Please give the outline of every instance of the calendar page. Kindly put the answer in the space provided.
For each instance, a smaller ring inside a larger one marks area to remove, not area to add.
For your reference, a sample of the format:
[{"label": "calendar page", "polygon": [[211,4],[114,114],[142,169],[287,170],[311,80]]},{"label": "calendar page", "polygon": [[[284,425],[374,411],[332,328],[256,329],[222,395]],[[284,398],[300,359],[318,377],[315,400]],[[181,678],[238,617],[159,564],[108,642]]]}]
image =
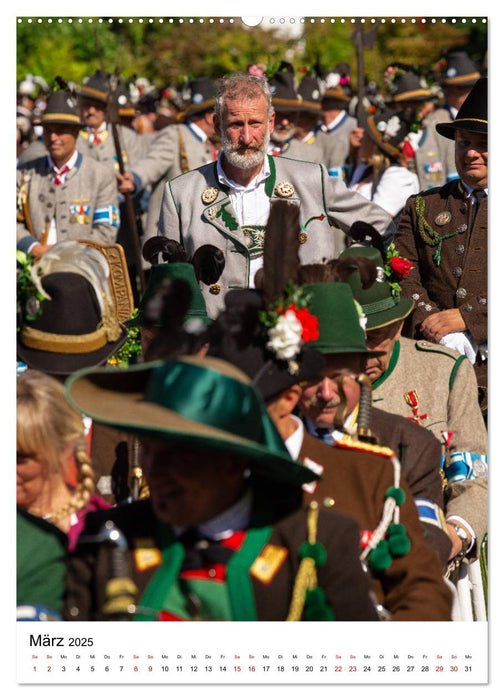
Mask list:
[{"label": "calendar page", "polygon": [[[268,157],[324,163],[327,179],[370,199],[373,176],[361,179],[365,161],[358,154],[366,122],[372,135],[400,158],[404,177],[383,196],[381,207],[395,206],[407,181],[413,181],[411,194],[433,190],[456,178],[455,164],[435,135],[435,122],[454,119],[445,104],[448,49],[465,52],[478,77],[490,75],[500,37],[495,25],[491,54],[488,39],[493,24],[485,7],[461,3],[445,15],[442,5],[381,7],[363,1],[355,7],[268,7],[266,3],[231,8],[135,7],[114,8],[92,3],[75,15],[75,7],[55,10],[29,3],[16,9],[2,30],[14,56],[9,69],[18,86],[18,163],[22,164],[24,147],[43,146],[41,119],[57,74],[63,77],[63,88],[77,93],[95,71],[106,70],[123,90],[117,113],[122,112],[121,132],[135,133],[143,151],[109,154],[100,157],[123,175],[139,161],[155,171],[156,156],[148,144],[164,129],[175,129],[214,98],[202,81],[199,92],[191,88],[197,78],[218,78],[238,71],[267,78],[274,85],[273,102],[296,126],[276,126],[278,141],[269,143]],[[103,593],[81,578],[77,584],[90,608],[80,616],[46,579],[36,584],[49,589],[47,600],[19,599],[21,559],[29,571],[30,539],[13,544],[8,620],[17,612],[9,645],[9,673],[16,697],[31,693],[139,693],[135,686],[146,686],[148,692],[176,692],[181,698],[189,686],[210,694],[291,693],[351,691],[370,686],[386,691],[472,694],[497,688],[501,674],[497,639],[497,554],[488,566],[488,526],[484,529],[476,559],[455,558],[450,575],[440,577],[451,595],[451,620],[431,619],[428,602],[420,599],[418,619],[401,618],[401,604],[391,612],[374,597],[371,620],[297,619],[291,624],[258,619],[257,612],[233,619],[235,605],[220,598],[215,585],[226,581],[225,567],[206,568],[205,586],[181,589],[187,605],[182,613],[179,597],[150,613],[153,598],[132,598],[130,584],[162,564],[161,550],[140,532],[130,564],[135,573],[124,577],[124,569],[104,583],[105,603],[121,607],[105,621],[102,608],[92,607]],[[197,191],[205,209],[200,220],[228,233],[244,227],[248,283],[259,268],[264,227],[246,226],[228,214],[234,206],[219,209],[218,184]],[[113,508],[145,498],[138,472],[130,471],[117,498],[117,478],[108,467],[95,478],[95,493]],[[192,138],[207,145],[195,155],[180,142],[176,176],[216,163],[223,140],[192,126]],[[249,569],[251,577],[270,587],[269,605],[289,547],[266,543]],[[161,201],[157,175],[134,204],[141,237],[158,220]],[[46,217],[45,243],[57,240],[57,227],[87,224],[89,199],[66,203],[63,225],[56,212]],[[134,288],[129,310],[136,309],[145,286],[134,249],[126,247]],[[422,426],[429,421],[421,390],[410,386],[408,419]],[[416,497],[421,524],[446,530],[445,513]],[[401,142],[391,118],[409,95],[415,100]],[[328,213],[304,220],[298,246],[308,248]],[[487,478],[487,466],[476,453],[462,459],[469,479]],[[452,209],[441,204],[436,222],[440,232],[452,235]],[[207,310],[220,302],[224,286],[223,278],[207,287]],[[309,102],[310,119],[302,137],[293,115]],[[287,179],[273,196],[286,200],[302,197]],[[130,335],[118,365],[132,365],[135,339]],[[320,106],[333,92],[342,102],[330,117]],[[207,586],[220,611],[203,618]],[[373,533],[361,528],[359,550],[362,562]],[[414,81],[397,101],[398,83],[411,72]],[[341,138],[344,153],[334,145],[334,133],[352,124]],[[110,556],[122,568],[125,555],[119,544]],[[442,252],[450,245],[441,234],[431,248]],[[95,152],[114,136],[109,125]],[[5,531],[12,535],[15,514],[11,508]],[[442,458],[446,460],[451,433],[445,432]],[[301,84],[313,79],[310,95],[301,95]],[[451,468],[445,484],[463,480]],[[30,367],[18,360],[18,376]],[[463,244],[457,259],[461,266],[466,253]],[[99,570],[85,569],[90,581]],[[46,195],[40,194],[40,203],[50,207]],[[332,509],[330,497],[320,507]],[[373,115],[386,114],[380,123]],[[17,584],[12,576],[17,564]]]}]

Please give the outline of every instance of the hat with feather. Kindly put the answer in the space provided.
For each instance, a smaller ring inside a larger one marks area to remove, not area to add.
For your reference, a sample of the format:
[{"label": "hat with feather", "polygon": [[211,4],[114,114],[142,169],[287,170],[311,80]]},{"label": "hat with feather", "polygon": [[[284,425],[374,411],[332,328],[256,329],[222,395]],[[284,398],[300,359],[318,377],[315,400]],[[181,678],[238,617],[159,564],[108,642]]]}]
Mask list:
[{"label": "hat with feather", "polygon": [[308,347],[306,343],[318,337],[318,326],[316,317],[308,312],[307,306],[309,298],[297,284],[299,237],[300,224],[298,207],[283,201],[273,202],[265,231],[263,268],[256,277],[256,289],[231,290],[225,297],[225,309],[217,318],[208,335],[209,343],[208,354],[218,357],[236,365],[249,376],[267,402],[292,385],[318,376],[324,365],[324,359],[318,352]]},{"label": "hat with feather", "polygon": [[[199,285],[200,280],[209,286],[217,282],[225,266],[225,258],[221,250],[215,246],[208,244],[201,246],[194,253],[193,257],[189,260],[183,246],[177,241],[161,236],[154,236],[145,242],[142,252],[144,260],[151,265],[146,288],[140,300],[138,314],[127,322],[128,326],[146,325],[160,327],[166,322],[166,317],[163,321],[163,294],[159,293],[164,287],[173,294],[177,288],[181,295],[177,309],[183,309],[182,323],[195,329],[197,325],[209,325],[212,321],[207,314],[205,301]],[[172,286],[164,283],[169,280],[182,280],[186,285]]]},{"label": "hat with feather", "polygon": [[50,374],[67,375],[77,370],[102,364],[124,344],[127,338],[127,331],[118,319],[109,281],[110,270],[106,257],[97,249],[77,241],[63,241],[54,245],[36,262],[29,269],[29,277],[22,289],[18,289],[18,304],[21,308],[21,320],[17,342],[17,357],[30,367]]}]

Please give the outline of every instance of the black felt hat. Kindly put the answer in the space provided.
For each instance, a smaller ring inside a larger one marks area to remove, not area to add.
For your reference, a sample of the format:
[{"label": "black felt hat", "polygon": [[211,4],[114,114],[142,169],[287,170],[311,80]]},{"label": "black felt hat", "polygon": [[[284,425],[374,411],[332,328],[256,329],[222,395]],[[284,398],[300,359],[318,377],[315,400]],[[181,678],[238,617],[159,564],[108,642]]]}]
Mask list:
[{"label": "black felt hat", "polygon": [[432,97],[431,91],[427,88],[422,86],[420,79],[413,71],[407,71],[398,74],[391,88],[391,95],[393,103],[398,103],[406,101],[417,101],[422,102]]},{"label": "black felt hat", "polygon": [[321,92],[319,82],[316,77],[304,76],[300,82],[297,91],[301,98],[300,111],[319,115],[323,114],[321,107]]},{"label": "black felt hat", "polygon": [[441,87],[460,86],[473,86],[481,76],[481,74],[474,61],[471,60],[465,51],[450,51],[446,57],[446,64],[442,70]]},{"label": "black felt hat", "polygon": [[203,76],[190,81],[188,86],[190,94],[189,101],[181,112],[177,113],[177,121],[181,121],[190,116],[208,111],[214,107],[215,103],[216,90],[214,85],[210,78]]},{"label": "black felt hat", "polygon": [[389,109],[377,110],[374,114],[364,113],[361,117],[361,122],[364,126],[366,132],[375,144],[379,147],[381,151],[393,158],[398,159],[401,155],[401,151],[400,146],[410,131],[410,122],[405,119],[403,115],[395,111]]},{"label": "black felt hat", "polygon": [[91,99],[106,104],[108,103],[110,88],[110,75],[108,72],[101,70],[97,70],[92,76],[88,78],[77,93],[79,97]]},{"label": "black felt hat", "polygon": [[487,78],[480,78],[474,86],[461,107],[456,117],[452,122],[436,124],[436,129],[438,133],[447,138],[454,140],[455,136],[455,131],[458,129],[474,133],[487,134],[488,130],[488,114],[487,107],[488,91]]},{"label": "black felt hat", "polygon": [[94,286],[82,275],[71,272],[57,272],[44,276],[40,281],[48,298],[40,302],[42,312],[32,320],[25,321],[18,334],[17,351],[18,358],[30,367],[50,374],[67,375],[80,369],[96,366],[104,362],[122,346],[127,338],[127,331],[118,322],[112,310],[102,311]]},{"label": "black felt hat", "polygon": [[83,125],[79,115],[77,103],[73,95],[68,91],[61,90],[52,93],[48,99],[46,107],[42,115],[41,120],[41,125],[50,124],[65,124],[79,127]]},{"label": "black felt hat", "polygon": [[295,84],[294,70],[291,64],[284,62],[276,73],[272,77],[269,82],[272,95],[272,104],[276,112],[290,112],[299,110],[302,99],[297,90]]}]

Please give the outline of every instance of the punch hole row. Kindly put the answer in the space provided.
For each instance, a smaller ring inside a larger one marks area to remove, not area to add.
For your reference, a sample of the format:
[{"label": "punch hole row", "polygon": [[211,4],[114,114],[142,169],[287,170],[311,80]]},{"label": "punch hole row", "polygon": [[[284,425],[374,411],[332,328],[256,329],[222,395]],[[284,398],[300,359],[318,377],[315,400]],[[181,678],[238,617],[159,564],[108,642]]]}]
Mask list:
[{"label": "punch hole row", "polygon": [[[307,24],[354,24],[359,22],[363,24],[384,24],[388,23],[401,25],[410,24],[454,24],[458,22],[465,24],[487,23],[487,17],[458,18],[396,18],[392,17],[382,18],[326,18],[322,17],[312,18],[300,17],[296,18],[272,17],[263,19],[265,24],[292,24],[296,23]],[[140,24],[202,24],[206,23],[220,25],[237,23],[236,18],[189,18],[185,17],[173,18],[143,18],[139,17],[131,18],[114,17],[110,18],[74,18],[70,17],[60,18],[41,18],[17,17],[17,23],[38,24],[80,24],[132,24],[136,22]]]}]

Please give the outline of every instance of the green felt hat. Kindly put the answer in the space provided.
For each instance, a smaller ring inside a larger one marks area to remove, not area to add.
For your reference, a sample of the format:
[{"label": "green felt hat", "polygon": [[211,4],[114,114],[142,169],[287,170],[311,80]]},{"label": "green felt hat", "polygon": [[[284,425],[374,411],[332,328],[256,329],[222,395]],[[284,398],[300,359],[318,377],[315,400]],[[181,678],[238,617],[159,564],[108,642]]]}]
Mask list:
[{"label": "green felt hat", "polygon": [[363,289],[362,282],[358,271],[353,272],[346,280],[352,291],[354,297],[360,304],[367,319],[366,330],[371,330],[385,326],[407,317],[413,310],[415,303],[412,299],[403,298],[394,294],[385,271],[385,265],[380,251],[373,247],[361,246],[352,246],[341,253],[340,258],[351,256],[358,257],[364,257],[370,260],[376,265],[377,271],[376,280],[369,289]]},{"label": "green felt hat", "polygon": [[108,368],[91,372],[79,372],[71,376],[65,384],[67,398],[75,408],[99,423],[112,426],[122,431],[164,440],[171,443],[209,451],[235,454],[250,459],[249,468],[256,474],[281,483],[299,486],[317,478],[311,470],[291,458],[282,439],[270,418],[263,400],[246,375],[233,365],[214,357],[181,356],[175,360],[164,362],[153,362],[121,369]]},{"label": "green felt hat", "polygon": [[[153,297],[164,280],[179,279],[184,280],[190,286],[191,292],[191,304],[185,317],[184,321],[195,320],[199,319],[204,325],[208,325],[212,323],[212,319],[208,317],[204,298],[196,278],[194,267],[191,263],[183,262],[174,262],[172,263],[165,263],[153,264],[151,267],[147,285],[140,301],[138,315],[134,318],[126,322],[126,326],[139,326],[144,325],[144,314],[147,304]],[[158,319],[154,324],[150,324],[158,327],[162,325],[161,319]]]},{"label": "green felt hat", "polygon": [[305,294],[312,296],[308,306],[311,313],[317,316],[319,325],[319,338],[315,341],[310,341],[307,346],[312,347],[325,354],[359,354],[371,357],[382,356],[384,352],[376,351],[369,351],[366,346],[365,332],[361,324],[361,318],[358,307],[353,297],[351,289],[347,283],[333,282],[323,282],[304,285]]}]

